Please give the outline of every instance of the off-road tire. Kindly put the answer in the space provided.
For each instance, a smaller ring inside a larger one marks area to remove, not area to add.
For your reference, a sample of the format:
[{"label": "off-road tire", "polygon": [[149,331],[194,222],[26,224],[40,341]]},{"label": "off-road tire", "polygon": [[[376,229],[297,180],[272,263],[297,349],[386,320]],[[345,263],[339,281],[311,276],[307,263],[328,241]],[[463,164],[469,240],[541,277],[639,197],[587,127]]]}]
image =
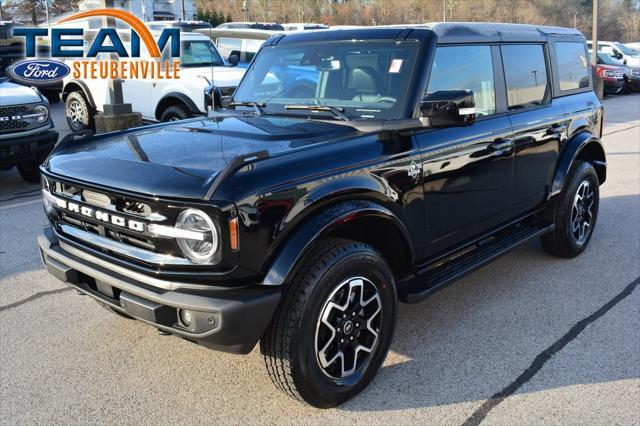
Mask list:
[{"label": "off-road tire", "polygon": [[[595,170],[589,162],[577,161],[573,165],[566,179],[564,187],[561,193],[557,195],[555,200],[549,207],[546,213],[547,219],[555,224],[555,229],[541,236],[542,247],[548,253],[557,257],[572,258],[583,252],[586,248],[593,234],[597,219],[599,203],[599,181]],[[585,241],[579,242],[573,234],[571,229],[572,223],[571,217],[576,193],[584,182],[588,182],[593,191],[594,200],[591,209],[592,218]]]},{"label": "off-road tire", "polygon": [[174,121],[186,119],[192,116],[189,112],[184,106],[180,105],[170,105],[161,112],[160,117],[160,121],[163,122]]},{"label": "off-road tire", "polygon": [[[389,349],[395,330],[397,297],[393,276],[387,264],[375,249],[363,243],[340,239],[328,239],[320,242],[306,255],[285,285],[281,302],[269,326],[261,339],[260,347],[270,378],[277,388],[296,400],[321,408],[334,407],[353,397],[368,385],[384,360]],[[317,358],[317,326],[322,310],[333,291],[353,276],[359,276],[374,284],[380,296],[381,315],[377,339],[367,361],[355,374],[352,382],[338,384],[324,373]]]},{"label": "off-road tire", "polygon": [[65,104],[65,115],[70,129],[74,132],[89,130],[95,129],[94,118],[95,111],[91,107],[85,98],[82,92],[78,91],[73,91],[66,97]]}]

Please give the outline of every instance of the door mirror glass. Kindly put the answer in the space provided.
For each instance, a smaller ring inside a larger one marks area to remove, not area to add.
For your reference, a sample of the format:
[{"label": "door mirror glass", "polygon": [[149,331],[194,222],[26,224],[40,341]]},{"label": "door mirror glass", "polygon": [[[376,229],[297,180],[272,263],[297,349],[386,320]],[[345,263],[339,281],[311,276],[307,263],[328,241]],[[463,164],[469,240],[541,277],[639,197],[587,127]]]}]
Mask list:
[{"label": "door mirror glass", "polygon": [[239,62],[239,58],[238,54],[234,53],[233,53],[228,57],[228,61],[231,66],[237,66]]},{"label": "door mirror glass", "polygon": [[475,121],[476,113],[474,95],[472,91],[468,90],[449,90],[445,91],[440,91],[428,94],[422,99],[420,106],[421,116],[425,118],[429,118],[429,123],[431,127],[445,127],[466,126],[471,124]]}]

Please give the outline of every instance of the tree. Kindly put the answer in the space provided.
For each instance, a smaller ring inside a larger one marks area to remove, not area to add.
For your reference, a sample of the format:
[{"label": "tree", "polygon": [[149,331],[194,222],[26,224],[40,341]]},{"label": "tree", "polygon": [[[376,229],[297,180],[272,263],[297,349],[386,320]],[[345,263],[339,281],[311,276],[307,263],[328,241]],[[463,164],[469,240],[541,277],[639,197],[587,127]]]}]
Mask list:
[{"label": "tree", "polygon": [[65,13],[77,10],[78,4],[78,0],[53,0],[50,7],[50,12],[51,16],[56,16]]}]

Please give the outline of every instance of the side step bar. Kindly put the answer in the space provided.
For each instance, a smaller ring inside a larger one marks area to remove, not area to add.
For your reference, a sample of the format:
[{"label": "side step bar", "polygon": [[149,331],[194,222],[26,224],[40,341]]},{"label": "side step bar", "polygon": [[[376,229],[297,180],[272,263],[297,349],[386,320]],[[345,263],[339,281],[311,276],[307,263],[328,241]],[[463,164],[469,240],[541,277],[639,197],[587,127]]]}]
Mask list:
[{"label": "side step bar", "polygon": [[463,248],[459,251],[445,259],[439,259],[427,265],[416,275],[408,280],[399,293],[399,300],[406,303],[417,303],[422,301],[432,294],[450,284],[501,256],[522,243],[552,230],[555,225],[544,222],[532,224],[517,223],[489,237]]}]

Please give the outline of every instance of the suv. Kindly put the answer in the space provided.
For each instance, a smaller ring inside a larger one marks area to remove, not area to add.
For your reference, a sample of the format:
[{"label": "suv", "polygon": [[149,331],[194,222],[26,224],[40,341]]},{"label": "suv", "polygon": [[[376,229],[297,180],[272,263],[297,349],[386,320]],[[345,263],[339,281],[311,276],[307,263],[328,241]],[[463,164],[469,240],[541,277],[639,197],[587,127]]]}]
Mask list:
[{"label": "suv", "polygon": [[[221,57],[209,38],[203,35],[194,33],[181,33],[181,61],[180,78],[175,80],[165,79],[138,79],[122,80],[124,101],[131,104],[133,111],[140,112],[144,121],[150,122],[178,120],[206,114],[209,100],[205,91],[213,84],[219,88],[224,99],[230,97],[246,70],[228,66]],[[104,104],[109,102],[108,79],[72,79],[71,74],[64,79],[62,99],[65,103],[65,113],[70,129],[76,132],[94,128],[93,116],[102,109]]]},{"label": "suv", "polygon": [[[51,225],[38,239],[43,261],[53,275],[122,315],[139,319],[162,331],[223,351],[248,354],[258,341],[272,382],[287,395],[318,407],[332,407],[349,399],[368,385],[384,360],[394,335],[399,302],[416,303],[529,239],[540,237],[545,251],[565,259],[579,255],[588,246],[598,215],[599,187],[606,179],[605,154],[600,140],[603,110],[592,89],[585,39],[577,30],[523,25],[440,23],[429,25],[301,32],[271,39],[260,49],[234,95],[235,110],[215,111],[209,117],[61,142],[42,169],[44,203]],[[316,90],[300,91],[294,72],[279,73],[284,63],[304,74],[315,73]]]},{"label": "suv", "polygon": [[49,104],[47,100],[36,88],[19,85],[11,82],[6,78],[0,78],[0,141],[0,170],[7,170],[15,166],[24,180],[36,183],[40,181],[39,167],[52,149],[58,138],[58,134],[55,130],[49,114]]}]

